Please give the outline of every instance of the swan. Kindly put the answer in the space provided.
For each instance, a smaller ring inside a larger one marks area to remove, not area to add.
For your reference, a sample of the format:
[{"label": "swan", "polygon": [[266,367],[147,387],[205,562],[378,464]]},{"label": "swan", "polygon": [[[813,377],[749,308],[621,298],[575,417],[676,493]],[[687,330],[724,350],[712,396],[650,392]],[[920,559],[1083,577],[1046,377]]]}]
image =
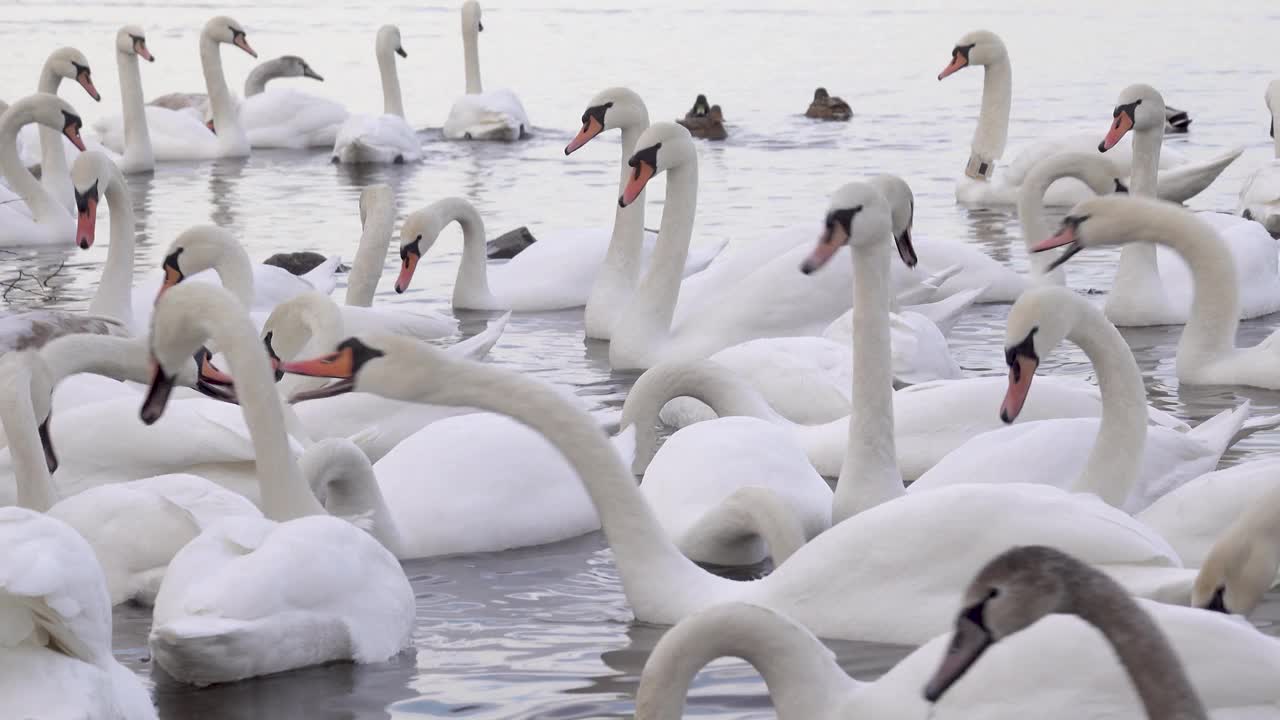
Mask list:
[{"label": "swan", "polygon": [[463,44],[465,60],[466,94],[456,100],[443,127],[444,138],[451,140],[482,140],[517,141],[527,136],[531,128],[527,115],[519,99],[514,92],[506,88],[486,91],[482,88],[478,52],[478,33],[483,31],[480,4],[475,0],[466,0],[461,7]]},{"label": "swan", "polygon": [[596,509],[637,620],[668,625],[715,603],[736,600],[756,603],[789,615],[821,637],[917,644],[945,630],[954,603],[974,572],[994,554],[1020,542],[1060,545],[1113,572],[1175,566],[1178,560],[1166,544],[1124,513],[1093,497],[1041,485],[965,485],[906,495],[894,459],[887,318],[891,223],[884,196],[866,183],[852,183],[838,190],[829,209],[834,218],[822,254],[847,233],[857,265],[859,339],[858,376],[879,378],[854,399],[858,415],[850,425],[848,475],[838,487],[833,516],[848,517],[847,507],[864,511],[817,536],[764,579],[743,583],[712,575],[684,557],[663,531],[619,454],[591,416],[539,381],[499,367],[451,359],[431,347],[404,338],[365,336],[346,341],[338,352],[312,361],[281,365],[287,371],[338,378],[331,391],[352,390],[506,414],[551,441],[576,471]]},{"label": "swan", "polygon": [[38,93],[14,102],[0,117],[0,169],[11,189],[21,201],[0,204],[0,247],[14,247],[38,245],[66,245],[73,239],[75,225],[71,216],[58,200],[25,168],[17,155],[16,135],[23,126],[34,123],[58,130],[80,150],[86,149],[79,133],[83,122],[72,106],[54,95]]},{"label": "swan", "polygon": [[383,662],[410,645],[415,606],[413,589],[392,552],[354,524],[326,515],[290,452],[280,400],[276,394],[266,353],[249,318],[234,297],[218,286],[189,284],[169,290],[157,303],[150,344],[155,373],[140,414],[145,423],[154,423],[165,411],[174,376],[194,350],[209,338],[225,351],[252,440],[265,518],[242,517],[225,520],[205,530],[174,556],[156,598],[149,644],[155,662],[178,681],[199,685],[233,681],[334,661]]},{"label": "swan", "polygon": [[13,718],[58,717],[153,719],[158,717],[148,691],[140,678],[114,658],[112,651],[112,615],[106,584],[89,545],[75,530],[53,517],[23,508],[0,507],[0,546],[6,550],[0,558],[0,607],[4,608],[0,646],[0,702]]},{"label": "swan", "polygon": [[1035,251],[1067,248],[1054,262],[1059,265],[1086,247],[1132,243],[1153,243],[1170,247],[1184,259],[1191,273],[1194,298],[1189,316],[1178,345],[1176,357],[1176,372],[1179,382],[1194,385],[1245,385],[1270,389],[1280,388],[1280,366],[1276,361],[1280,348],[1276,333],[1249,349],[1234,346],[1240,308],[1236,270],[1226,245],[1210,224],[1181,207],[1151,199],[1107,197],[1084,201],[1071,210],[1056,235],[1037,244]]},{"label": "swan", "polygon": [[[286,55],[261,62],[253,68],[246,77],[244,88],[245,98],[264,92],[269,81],[276,79],[290,77],[306,77],[323,82],[323,77],[316,73],[300,56]],[[176,110],[187,110],[192,114],[207,121],[209,125],[213,124],[209,107],[209,96],[204,93],[190,93],[177,92],[159,96],[146,104]],[[211,127],[215,132],[217,127]]]},{"label": "swan", "polygon": [[[677,720],[682,716],[687,694],[699,670],[720,657],[737,657],[748,661],[763,678],[779,720],[856,720],[863,718],[918,720],[931,714],[921,691],[948,652],[950,634],[935,637],[871,683],[848,676],[828,647],[804,627],[774,610],[734,601],[710,607],[683,620],[663,635],[644,664],[636,697],[636,720]],[[1140,702],[1114,651],[1100,633],[1088,632],[1083,619],[1055,613],[1004,639],[964,672],[968,679],[947,689],[944,716],[1013,720],[1029,717],[1068,720],[1141,716]],[[1275,703],[1275,690],[1264,681],[1280,659],[1276,641],[1246,624],[1191,609],[1140,600],[1140,607],[1149,614],[1185,665],[1193,686],[1212,699],[1211,710]],[[1154,673],[1143,669],[1143,676],[1150,679]]]},{"label": "swan", "polygon": [[1275,148],[1273,161],[1255,170],[1240,190],[1237,210],[1244,218],[1259,222],[1273,236],[1280,235],[1280,138],[1277,137],[1276,124],[1280,114],[1280,78],[1269,83],[1265,95],[1265,99],[1271,118],[1271,127],[1270,132]]},{"label": "swan", "polygon": [[[41,166],[41,185],[68,212],[74,211],[75,207],[68,172],[68,156],[73,157],[80,150],[56,129],[41,125],[22,127],[17,139],[19,155],[27,167]],[[92,80],[90,64],[81,51],[71,47],[63,47],[52,52],[42,67],[36,92],[56,95],[63,78],[75,80],[94,101],[100,101],[101,97]],[[64,142],[70,147],[64,149]]]},{"label": "swan", "polygon": [[[1143,715],[1150,718],[1208,719],[1210,709],[1231,717],[1280,717],[1280,698],[1273,683],[1264,680],[1280,659],[1280,646],[1245,623],[1233,622],[1211,614],[1134,601],[1121,586],[1074,557],[1051,547],[1017,547],[993,559],[975,578],[964,595],[949,647],[925,688],[925,698],[933,704],[957,695],[962,708],[974,693],[1005,692],[1004,681],[964,680],[970,672],[980,673],[989,662],[1010,679],[1039,682],[1050,676],[1081,695],[1077,703],[1061,696],[1069,690],[1027,699],[1022,714],[1040,716],[1046,712],[1099,718]],[[1050,643],[1043,626],[1072,626],[1074,634]],[[1104,640],[1110,649],[1082,656],[1082,639],[1089,636],[1095,648]],[[1042,653],[1059,656],[1041,673],[1035,672],[1044,662]],[[1045,638],[1034,644],[1035,658],[1018,648],[1031,648],[1035,633]],[[1021,666],[1005,665],[1013,654],[1023,656]],[[1081,623],[1091,626],[1096,632],[1085,632]],[[1234,654],[1247,649],[1249,659]],[[1145,712],[1137,713],[1134,704],[1140,704]]]},{"label": "swan", "polygon": [[[303,58],[293,55],[285,55],[261,63],[252,70],[245,80],[244,99],[238,106],[239,119],[244,128],[251,147],[299,149],[314,147],[333,147],[339,130],[350,114],[341,103],[290,88],[266,86],[269,81],[281,78],[302,77],[325,81]],[[194,105],[203,117],[206,113],[208,101],[206,96],[203,105]]]},{"label": "swan", "polygon": [[[1093,493],[1132,514],[1143,510],[1160,497],[1215,468],[1226,449],[1237,440],[1249,413],[1249,403],[1222,413],[1186,433],[1167,428],[1147,428],[1146,393],[1138,367],[1123,337],[1088,299],[1064,288],[1049,286],[1029,290],[1014,305],[1008,317],[1005,354],[1010,371],[1008,392],[998,412],[1006,424],[1017,420],[1022,403],[1031,392],[1039,362],[1065,339],[1079,345],[1095,368],[1103,405],[1101,418],[1052,419],[1019,423],[977,436],[942,459],[912,484],[913,492],[959,482],[1036,482]],[[1250,431],[1280,425],[1280,418],[1250,421]],[[1016,477],[991,472],[991,467],[1018,467]]]},{"label": "swan", "polygon": [[[1002,176],[995,176],[996,164],[1004,153],[1008,132],[1012,85],[1011,65],[1007,50],[1001,38],[991,31],[979,30],[963,35],[953,48],[951,61],[937,77],[941,80],[966,67],[979,65],[984,71],[981,109],[964,175],[957,181],[956,198],[958,203],[984,205],[1010,205],[1016,202],[1017,189],[1034,163],[1057,152],[1092,150],[1097,144],[1090,135],[1080,134],[1035,142],[1017,154]],[[1194,163],[1167,151],[1161,161],[1158,193],[1160,197],[1176,202],[1183,202],[1201,192],[1243,151],[1240,147],[1207,161]],[[1084,197],[1079,186],[1058,183],[1047,194],[1045,202],[1051,205],[1070,205]],[[1128,144],[1117,148],[1116,166],[1126,177],[1130,174],[1132,163]]]},{"label": "swan", "polygon": [[[1264,596],[1275,584],[1280,561],[1280,484],[1271,479],[1265,493],[1243,508],[1236,520],[1216,541],[1201,563],[1192,591],[1191,602],[1193,606],[1249,616],[1262,601]],[[1275,477],[1275,463],[1267,463],[1270,479]]]},{"label": "swan", "polygon": [[[256,59],[257,53],[249,45],[244,28],[234,19],[218,15],[205,24],[199,38],[200,57],[216,134],[193,112],[148,105],[140,115],[136,110],[142,99],[140,83],[122,82],[123,106],[131,117],[115,116],[102,119],[94,126],[104,145],[118,153],[127,153],[129,134],[128,126],[138,127],[136,121],[145,120],[151,140],[154,158],[163,161],[215,159],[225,157],[244,157],[250,153],[250,144],[233,97],[226,83],[219,46],[223,44],[234,45]],[[124,63],[123,55],[118,55],[122,68]]]},{"label": "swan", "polygon": [[145,108],[138,59],[140,57],[152,63],[155,59],[148,49],[143,28],[133,25],[125,25],[116,34],[116,57],[121,90],[122,107],[123,145],[122,157],[118,164],[123,173],[148,172],[154,170],[155,160]]},{"label": "swan", "polygon": [[339,128],[332,148],[331,161],[344,164],[416,162],[423,157],[422,143],[406,121],[401,95],[400,83],[394,55],[408,56],[402,45],[399,27],[392,25],[383,25],[376,35],[375,49],[381,80],[385,111],[380,115],[349,115]]},{"label": "swan", "polygon": [[260,511],[245,498],[195,475],[172,474],[94,487],[55,502],[58,496],[52,477],[56,469],[56,458],[48,431],[51,395],[59,380],[38,352],[8,354],[0,362],[11,366],[0,389],[3,394],[0,410],[16,481],[18,505],[49,514],[68,524],[89,542],[103,571],[112,605],[130,601],[151,605],[170,559],[205,528],[223,518],[243,516],[261,517]]},{"label": "swan", "polygon": [[[1127,245],[1122,249],[1114,283],[1105,303],[1108,319],[1120,326],[1139,326],[1186,323],[1189,316],[1192,300],[1192,281],[1184,262],[1175,256],[1167,258],[1163,268],[1157,263],[1156,246],[1144,243]],[[1245,319],[1280,311],[1280,269],[1274,240],[1259,224],[1226,214],[1209,212],[1200,214],[1225,240],[1237,270],[1240,318]],[[1134,194],[1151,197],[1155,195],[1156,171],[1163,135],[1164,102],[1158,91],[1148,85],[1136,84],[1123,89],[1118,100],[1111,129],[1097,148],[1105,152],[1132,130],[1133,136],[1133,165],[1132,186]]]},{"label": "swan", "polygon": [[[447,196],[407,216],[400,230],[401,270],[395,286],[397,294],[408,290],[421,257],[434,245],[444,228],[456,221],[462,229],[463,249],[452,297],[452,304],[455,309],[532,311],[553,310],[582,307],[588,299],[594,279],[599,272],[607,252],[603,236],[598,233],[566,233],[562,236],[544,238],[505,263],[488,265],[484,225],[481,215],[467,199]],[[693,273],[705,266],[707,258],[682,260],[685,273]],[[713,256],[720,249],[717,245],[709,254]]]},{"label": "swan", "polygon": [[1062,286],[1066,284],[1065,272],[1060,268],[1050,269],[1052,258],[1033,252],[1032,247],[1053,233],[1045,217],[1044,197],[1047,191],[1057,180],[1067,177],[1080,181],[1095,194],[1128,193],[1128,186],[1123,183],[1111,160],[1095,152],[1060,152],[1037,161],[1030,169],[1018,189],[1017,213],[1028,258],[1029,271],[1023,291],[1034,284],[1045,284]]}]

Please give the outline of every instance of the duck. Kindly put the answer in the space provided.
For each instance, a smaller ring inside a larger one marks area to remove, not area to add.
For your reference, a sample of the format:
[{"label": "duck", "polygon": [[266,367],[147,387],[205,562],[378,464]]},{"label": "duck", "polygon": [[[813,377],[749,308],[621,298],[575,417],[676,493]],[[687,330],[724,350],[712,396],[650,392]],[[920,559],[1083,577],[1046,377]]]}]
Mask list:
[{"label": "duck", "polygon": [[[1154,244],[1132,244],[1122,248],[1115,280],[1106,302],[1107,317],[1119,326],[1142,326],[1186,323],[1191,313],[1193,283],[1185,263],[1174,255],[1161,267]],[[1205,212],[1200,216],[1212,225],[1226,243],[1237,270],[1240,317],[1244,319],[1261,316],[1280,310],[1280,267],[1273,238],[1258,224],[1224,213]],[[1164,105],[1160,92],[1148,85],[1136,84],[1123,89],[1117,101],[1110,130],[1097,149],[1106,152],[1128,133],[1133,133],[1131,186],[1134,194],[1154,197],[1158,159],[1162,145]]]},{"label": "duck", "polygon": [[692,137],[703,139],[720,141],[727,138],[727,130],[724,125],[723,112],[719,105],[710,105],[705,95],[699,93],[693,106],[682,119],[675,121],[688,130]]},{"label": "duck", "polygon": [[83,122],[72,106],[53,94],[37,93],[14,102],[0,117],[0,169],[13,196],[0,206],[0,247],[50,246],[70,246],[75,234],[75,221],[59,199],[49,192],[24,166],[17,152],[17,134],[23,126],[34,123],[60,132],[80,150],[86,149],[80,134]]},{"label": "duck", "polygon": [[1237,211],[1244,219],[1257,221],[1274,237],[1280,236],[1280,139],[1277,139],[1276,124],[1280,115],[1280,78],[1268,84],[1265,95],[1265,101],[1271,118],[1270,131],[1274,146],[1274,156],[1271,162],[1260,167],[1252,173],[1240,190]]},{"label": "duck", "polygon": [[[23,126],[17,137],[19,155],[27,168],[40,167],[40,182],[49,194],[68,212],[74,212],[75,206],[68,171],[70,159],[83,148],[77,147],[56,129],[37,124]],[[101,96],[95,87],[89,62],[81,51],[72,47],[62,47],[49,54],[40,72],[37,92],[56,95],[63,78],[73,80],[83,88],[88,96],[96,102],[101,102]]]},{"label": "duck", "polygon": [[833,121],[848,121],[852,116],[852,110],[848,103],[839,97],[831,96],[825,88],[819,87],[814,90],[813,99],[803,115],[808,118]]},{"label": "duck", "polygon": [[[1011,205],[1016,202],[1017,190],[1028,170],[1039,160],[1058,152],[1092,150],[1097,144],[1091,135],[1080,134],[1037,141],[1019,152],[1002,174],[996,176],[996,165],[1004,153],[1007,138],[1012,89],[1012,74],[1010,58],[1003,40],[994,32],[978,30],[963,35],[952,50],[950,62],[937,77],[940,81],[967,67],[983,67],[984,77],[981,110],[964,174],[956,182],[956,202],[969,205]],[[1226,167],[1242,153],[1243,148],[1236,148],[1211,159],[1195,162],[1166,150],[1160,164],[1159,196],[1174,202],[1184,202],[1208,187]],[[1055,206],[1070,205],[1085,197],[1078,185],[1058,183],[1047,193],[1045,203]],[[1133,161],[1128,144],[1118,147],[1114,163],[1127,178]]]},{"label": "duck", "polygon": [[461,7],[461,23],[465,64],[466,94],[454,101],[443,127],[443,136],[449,140],[470,140],[517,141],[527,137],[532,127],[522,104],[515,92],[505,88],[485,91],[482,85],[479,63],[478,34],[484,29],[480,4],[475,0],[466,0]]},{"label": "duck", "polygon": [[351,115],[340,125],[331,154],[331,162],[345,164],[399,164],[419,161],[423,156],[422,144],[412,127],[406,122],[395,56],[408,57],[402,45],[400,29],[394,25],[384,25],[378,30],[375,46],[383,93],[384,109],[382,115]]}]

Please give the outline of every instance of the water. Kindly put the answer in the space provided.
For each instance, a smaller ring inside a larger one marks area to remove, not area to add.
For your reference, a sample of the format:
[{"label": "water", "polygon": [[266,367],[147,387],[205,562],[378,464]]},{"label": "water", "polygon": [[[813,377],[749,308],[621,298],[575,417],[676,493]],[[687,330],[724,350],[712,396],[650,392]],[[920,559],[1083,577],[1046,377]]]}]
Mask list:
[{"label": "water", "polygon": [[[702,91],[724,107],[732,136],[725,144],[700,144],[701,180],[696,237],[746,242],[784,228],[818,226],[829,193],[845,181],[882,170],[902,174],[917,192],[916,232],[971,241],[1016,268],[1026,267],[1017,222],[1008,213],[964,209],[953,204],[953,181],[963,168],[976,115],[981,74],[970,69],[940,84],[934,79],[961,33],[984,26],[1002,34],[1016,68],[1010,151],[1039,134],[1057,130],[1105,131],[1118,90],[1132,82],[1149,82],[1194,117],[1191,135],[1167,141],[1194,158],[1242,144],[1249,150],[1191,207],[1232,211],[1240,183],[1271,154],[1262,94],[1273,70],[1271,49],[1280,11],[1264,0],[1235,3],[1232,13],[1205,13],[1200,2],[1164,2],[1156,15],[1147,6],[1090,0],[1072,3],[920,0],[908,11],[895,2],[701,2],[597,0],[584,9],[553,1],[488,3],[480,45],[485,82],[517,89],[537,130],[531,140],[514,146],[443,143],[438,130],[463,82],[456,5],[360,2],[321,10],[299,1],[73,4],[58,0],[7,6],[0,23],[12,60],[0,65],[0,97],[12,101],[30,87],[48,51],[74,44],[88,55],[105,102],[95,105],[74,85],[61,92],[90,122],[118,108],[112,39],[119,24],[142,23],[157,62],[142,69],[147,96],[202,88],[194,38],[207,17],[222,12],[239,19],[262,58],[299,53],[328,79],[323,85],[294,80],[303,89],[343,100],[355,112],[381,107],[372,54],[373,34],[381,23],[398,22],[409,58],[399,63],[409,121],[422,131],[428,154],[420,165],[359,170],[331,167],[325,153],[255,152],[250,159],[160,167],[154,175],[129,178],[138,216],[140,272],[158,267],[163,247],[190,224],[212,222],[231,227],[258,259],[283,250],[309,249],[352,256],[359,231],[356,197],[368,182],[391,183],[402,215],[447,195],[465,196],[480,208],[491,236],[521,224],[544,236],[559,227],[608,225],[616,192],[617,135],[604,136],[567,160],[562,153],[590,96],[604,87],[625,83],[643,95],[654,119],[677,118]],[[633,622],[603,539],[598,533],[545,548],[411,562],[406,567],[419,597],[415,651],[376,667],[336,665],[196,692],[167,680],[146,662],[147,612],[124,606],[114,616],[117,654],[153,686],[162,718],[629,717],[640,668],[663,629]],[[492,359],[575,389],[602,406],[618,406],[635,375],[610,373],[604,344],[582,342],[581,311],[515,316]],[[0,254],[3,308],[83,307],[92,293],[106,250]],[[1172,363],[1177,328],[1124,331],[1137,356],[1153,403],[1195,422],[1247,398],[1262,412],[1280,411],[1280,394],[1256,390],[1179,388]],[[700,676],[688,712],[707,717],[770,717],[764,684],[744,663],[721,660]],[[1005,306],[983,306],[965,316],[951,338],[953,352],[970,374],[1000,374]],[[447,311],[461,235],[451,228],[420,268],[413,291],[396,297],[385,280],[378,302],[408,302]],[[859,643],[831,643],[843,665],[861,679],[876,677],[908,651]],[[849,124],[818,125],[799,117],[819,83],[850,102],[856,115]],[[1116,255],[1090,250],[1068,266],[1073,287],[1106,289]],[[1087,375],[1090,367],[1080,351],[1065,347],[1044,360],[1044,371]],[[1229,465],[1276,449],[1280,436],[1266,432],[1243,442],[1225,458]],[[1252,345],[1272,331],[1273,318],[1243,323],[1239,340]],[[223,50],[233,87],[253,64],[236,50]],[[464,332],[474,332],[492,315],[464,313]],[[661,177],[648,210],[650,227],[660,217]],[[1278,612],[1274,603],[1261,613],[1268,627]]]}]

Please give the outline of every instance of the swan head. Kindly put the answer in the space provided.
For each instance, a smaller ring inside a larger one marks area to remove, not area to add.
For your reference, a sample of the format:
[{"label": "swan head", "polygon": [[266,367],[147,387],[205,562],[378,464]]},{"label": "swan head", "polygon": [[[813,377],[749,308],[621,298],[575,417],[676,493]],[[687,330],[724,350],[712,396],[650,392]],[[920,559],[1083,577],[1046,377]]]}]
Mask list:
[{"label": "swan head", "polygon": [[1098,145],[1099,152],[1105,152],[1113,147],[1131,130],[1138,132],[1158,130],[1162,132],[1165,124],[1165,106],[1162,96],[1151,86],[1144,84],[1134,84],[1124,89],[1120,94],[1113,112],[1112,124],[1103,140]]},{"label": "swan head", "polygon": [[985,66],[1008,60],[1007,49],[999,36],[987,30],[977,30],[965,34],[956,43],[952,51],[952,59],[937,77],[941,80],[970,65]]},{"label": "swan head", "polygon": [[396,293],[403,293],[408,289],[421,257],[427,253],[434,244],[445,227],[457,220],[465,226],[469,222],[480,223],[479,215],[468,201],[458,196],[441,199],[409,215],[401,226],[400,239],[401,271],[395,285]]},{"label": "swan head", "polygon": [[[1199,222],[1182,206],[1155,199],[1117,194],[1088,199],[1076,205],[1064,219],[1056,234],[1037,243],[1031,248],[1032,252],[1042,252],[1063,247],[1063,252],[1050,264],[1049,270],[1059,267],[1084,248],[1146,241],[1154,235],[1159,238],[1172,215],[1179,215],[1193,223]],[[1162,227],[1152,227],[1156,222]]]},{"label": "swan head", "polygon": [[697,154],[689,131],[679,124],[670,122],[657,122],[643,132],[637,142],[637,149],[627,163],[633,169],[619,199],[619,207],[626,207],[638,198],[649,181],[660,173],[692,163],[696,166]]},{"label": "swan head", "polygon": [[1019,415],[1029,394],[1040,360],[1051,352],[1065,339],[1074,327],[1076,317],[1075,310],[1083,300],[1072,291],[1059,286],[1043,286],[1027,290],[1020,296],[1011,309],[1007,321],[1005,347],[1005,359],[1009,370],[1008,389],[1000,410],[1001,421],[1011,424]]},{"label": "swan head", "polygon": [[290,403],[334,396],[354,391],[374,393],[386,397],[411,398],[422,394],[412,381],[415,376],[420,377],[423,363],[444,357],[439,351],[411,338],[402,336],[374,334],[348,337],[337,344],[335,351],[312,359],[280,363],[284,372],[311,377],[328,378],[335,381],[319,389],[302,391],[291,396]]},{"label": "swan head", "polygon": [[476,0],[466,0],[461,7],[462,26],[464,33],[472,31],[481,32],[485,29],[482,22],[482,13],[480,5]]},{"label": "swan head", "polygon": [[[803,273],[810,274],[821,268],[845,245],[856,247],[871,247],[878,243],[882,243],[892,236],[892,221],[888,204],[880,190],[870,182],[853,182],[840,187],[833,196],[826,214],[817,246],[800,267]],[[900,257],[910,268],[916,264],[916,256],[908,233],[895,240]]]},{"label": "swan head", "polygon": [[[1214,543],[1193,584],[1191,606],[1222,612],[1248,615],[1254,611],[1270,588],[1280,565],[1280,548],[1266,538],[1270,518],[1259,519],[1255,513],[1247,512]],[[1264,505],[1257,508],[1268,513]]]},{"label": "swan head", "polygon": [[319,74],[300,56],[292,55],[285,55],[268,62],[276,64],[275,77],[304,77],[323,82],[324,78]]},{"label": "swan head", "polygon": [[171,288],[183,282],[188,276],[218,266],[226,254],[238,244],[229,231],[215,225],[199,225],[191,227],[179,234],[167,249],[162,264],[164,275],[161,287],[157,295],[157,301]]},{"label": "swan head", "polygon": [[77,221],[76,242],[81,249],[88,249],[94,244],[98,205],[101,197],[113,183],[123,183],[123,177],[114,163],[104,153],[95,150],[80,153],[72,163],[71,176],[78,217]]},{"label": "swan head", "polygon": [[868,182],[880,190],[890,207],[893,236],[900,247],[913,247],[911,237],[914,209],[914,197],[910,186],[900,177],[887,173],[872,177]]},{"label": "swan head", "polygon": [[342,337],[344,324],[340,308],[331,298],[318,292],[305,292],[275,306],[262,328],[262,338],[278,382],[283,374],[279,367],[281,358],[294,358],[303,352],[309,342],[320,342],[331,348],[336,339]]},{"label": "swan head", "polygon": [[628,88],[622,87],[612,87],[598,93],[589,101],[588,106],[582,115],[582,127],[576,136],[565,148],[565,154],[569,155],[586,144],[604,131],[629,127],[646,127],[650,124],[647,108],[638,94]]},{"label": "swan head", "polygon": [[202,35],[215,42],[234,45],[254,58],[258,57],[257,52],[248,44],[246,32],[242,25],[232,18],[225,16],[218,16],[209,20],[204,27]]},{"label": "swan head", "polygon": [[134,25],[126,25],[119,29],[116,36],[116,50],[121,55],[131,55],[140,57],[150,62],[154,62],[155,58],[150,52],[147,46],[144,30],[140,26]]},{"label": "swan head", "polygon": [[89,63],[81,51],[71,47],[64,47],[56,50],[49,56],[45,64],[45,69],[62,78],[73,80],[80,84],[91,98],[96,101],[100,101],[101,97],[93,83]]},{"label": "swan head", "polygon": [[1043,197],[1043,192],[1058,179],[1065,177],[1075,178],[1086,184],[1095,195],[1104,195],[1114,193],[1128,193],[1128,188],[1116,165],[1109,157],[1090,152],[1066,152],[1052,154],[1040,160],[1031,168],[1023,182],[1024,191],[1036,194],[1035,201],[1040,202]]},{"label": "swan head", "polygon": [[375,49],[378,57],[390,57],[393,52],[403,58],[407,58],[407,54],[402,45],[400,29],[395,25],[388,24],[381,27],[376,36]]},{"label": "swan head", "polygon": [[195,362],[194,388],[212,398],[235,403],[233,380],[212,365],[210,352],[204,344],[210,337],[222,311],[233,308],[240,313],[245,312],[238,299],[219,285],[208,283],[187,283],[158,298],[152,318],[149,341],[152,370],[152,378],[140,412],[141,420],[150,426],[163,414],[174,385],[186,383],[182,380],[193,358]]},{"label": "swan head", "polygon": [[56,95],[44,93],[35,93],[16,102],[10,107],[8,113],[18,113],[30,118],[25,122],[34,122],[61,131],[81,152],[86,149],[80,134],[83,123],[82,119],[71,105]]}]

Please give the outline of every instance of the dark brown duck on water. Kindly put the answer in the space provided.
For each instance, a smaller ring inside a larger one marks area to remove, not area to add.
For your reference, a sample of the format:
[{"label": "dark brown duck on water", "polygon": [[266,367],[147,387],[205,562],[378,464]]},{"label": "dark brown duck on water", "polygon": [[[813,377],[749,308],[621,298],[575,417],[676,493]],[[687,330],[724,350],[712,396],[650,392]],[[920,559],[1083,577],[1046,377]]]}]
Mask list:
[{"label": "dark brown duck on water", "polygon": [[688,111],[683,119],[677,119],[678,123],[686,128],[694,137],[711,140],[723,140],[727,138],[727,130],[724,125],[722,109],[717,105],[710,105],[705,94],[699,94],[692,108]]},{"label": "dark brown duck on water", "polygon": [[841,98],[829,95],[828,91],[822,87],[815,89],[813,99],[805,113],[806,117],[817,119],[835,121],[848,121],[852,115],[851,107]]}]

